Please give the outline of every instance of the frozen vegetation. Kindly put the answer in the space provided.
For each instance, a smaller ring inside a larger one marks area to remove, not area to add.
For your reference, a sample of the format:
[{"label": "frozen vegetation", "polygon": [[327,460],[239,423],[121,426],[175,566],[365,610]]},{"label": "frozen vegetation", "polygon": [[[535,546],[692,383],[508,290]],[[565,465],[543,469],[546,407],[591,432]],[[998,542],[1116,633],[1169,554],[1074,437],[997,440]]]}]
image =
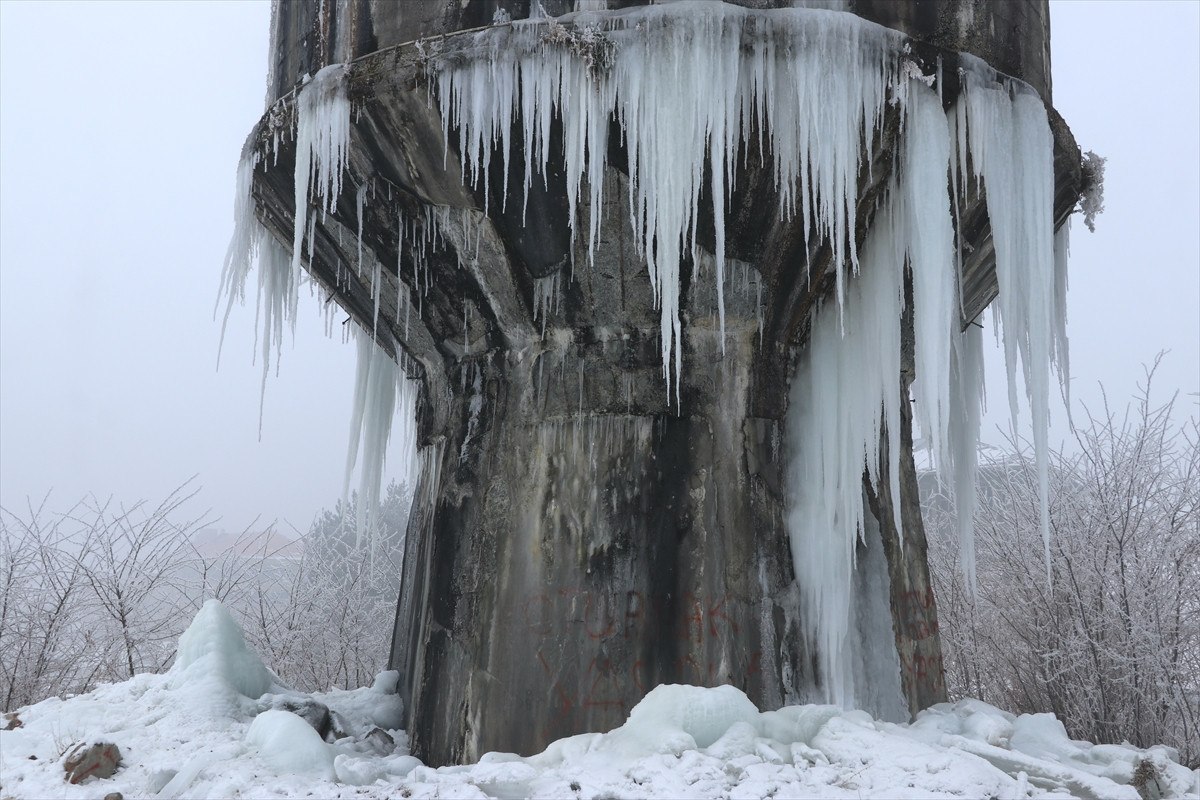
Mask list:
[{"label": "frozen vegetation", "polygon": [[[614,731],[562,738],[534,756],[489,752],[476,764],[432,769],[408,755],[396,672],[381,673],[370,687],[303,694],[289,688],[251,651],[233,619],[217,600],[203,606],[181,639],[175,664],[164,675],[142,674],[70,699],[51,698],[16,711],[21,727],[0,732],[0,773],[4,795],[22,798],[94,798],[117,790],[127,797],[202,798],[225,797],[671,797],[796,798],[1071,797],[1122,798],[1195,796],[1200,775],[1178,765],[1171,749],[1092,744],[1069,739],[1061,723],[1050,714],[1011,715],[979,701],[965,700],[924,711],[910,726],[877,721],[864,713],[819,704],[761,711],[735,687],[660,686],[652,690]],[[78,785],[65,783],[61,757],[70,745],[96,740],[118,745],[123,764],[111,778],[90,778]]]},{"label": "frozen vegetation", "polygon": [[[300,689],[368,684],[386,659],[399,583],[399,559],[412,496],[407,486],[393,483],[380,503],[373,538],[380,546],[374,554],[359,531],[356,496],[319,516],[305,535],[292,539],[280,534],[274,525],[220,535],[208,528],[206,516],[195,514],[196,494],[179,491],[156,505],[140,503],[128,506],[89,497],[69,508],[54,507],[49,500],[24,512],[0,508],[0,711],[8,711],[52,695],[82,694],[100,685],[167,668],[175,654],[177,639],[207,598],[221,599],[257,652],[263,653],[286,683]],[[186,639],[178,657],[185,663],[195,660],[196,651]]]},{"label": "frozen vegetation", "polygon": [[937,598],[948,690],[952,697],[975,697],[1014,711],[1055,711],[1074,737],[1103,741],[1129,740],[1142,745],[1166,742],[1179,749],[1184,764],[1200,767],[1200,436],[1196,414],[1169,397],[1155,398],[1148,375],[1130,405],[1075,410],[1075,440],[1049,454],[1052,586],[1045,584],[1045,562],[1038,550],[1038,467],[1026,441],[987,454],[981,473],[977,528],[978,586],[968,584],[959,568],[952,506],[931,474],[922,478],[923,506],[930,542],[929,561]]}]

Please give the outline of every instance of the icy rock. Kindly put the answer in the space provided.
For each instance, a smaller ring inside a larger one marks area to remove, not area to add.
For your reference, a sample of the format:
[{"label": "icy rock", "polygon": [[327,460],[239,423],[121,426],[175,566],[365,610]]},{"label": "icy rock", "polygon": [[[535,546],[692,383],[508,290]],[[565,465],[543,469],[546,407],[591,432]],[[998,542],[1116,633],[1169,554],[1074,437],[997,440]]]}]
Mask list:
[{"label": "icy rock", "polygon": [[330,746],[326,744],[308,722],[299,716],[288,711],[273,709],[259,714],[251,724],[246,734],[246,741],[257,748],[263,761],[280,775],[315,773],[327,779],[335,779],[334,756]]},{"label": "icy rock", "polygon": [[1135,765],[1123,760],[1114,760],[1103,767],[1099,773],[1100,776],[1119,784],[1133,784],[1136,776]]},{"label": "icy rock", "polygon": [[755,752],[757,736],[757,731],[754,726],[746,722],[738,722],[733,725],[715,742],[704,750],[707,754],[720,759],[727,760]]},{"label": "icy rock", "polygon": [[997,746],[1007,746],[1014,732],[1014,725],[1000,713],[991,713],[985,710],[979,710],[969,715],[963,722],[962,731],[964,735]]},{"label": "icy rock", "polygon": [[1016,719],[1010,739],[1011,748],[1036,758],[1067,762],[1087,760],[1084,748],[1070,739],[1062,722],[1051,713],[1023,714]]},{"label": "icy rock", "polygon": [[335,690],[319,695],[320,700],[331,709],[335,729],[340,728],[342,732],[338,737],[349,735],[361,738],[374,727],[394,733],[404,727],[404,706],[402,698],[397,694],[387,691],[390,685],[388,679],[377,679],[371,688],[349,691]]},{"label": "icy rock", "polygon": [[177,684],[213,678],[242,695],[252,699],[260,697],[272,687],[273,677],[256,654],[247,647],[239,627],[219,600],[211,599],[205,603],[179,641],[175,664],[170,668]]},{"label": "icy rock", "polygon": [[372,749],[381,755],[386,755],[394,753],[396,749],[395,739],[385,731],[378,727],[374,727],[363,737],[362,741],[370,745]]},{"label": "icy rock", "polygon": [[831,719],[842,713],[840,709],[831,705],[806,705],[804,706],[790,706],[774,711],[764,712],[758,717],[758,728],[763,737],[786,743],[809,743],[825,725]]},{"label": "icy rock", "polygon": [[116,744],[109,742],[96,742],[94,743],[79,743],[70,750],[64,759],[63,766],[67,781],[72,784],[78,784],[90,777],[107,778],[113,776],[121,761],[120,750]]},{"label": "icy rock", "polygon": [[323,704],[311,698],[302,696],[293,697],[285,696],[272,697],[270,708],[289,712],[297,715],[311,726],[323,740],[336,739],[341,731],[335,731],[333,717],[329,708]]},{"label": "icy rock", "polygon": [[124,795],[120,792],[110,792],[104,796],[103,800],[124,800]]},{"label": "icy rock", "polygon": [[793,764],[802,765],[806,764],[810,766],[827,765],[829,761],[825,754],[818,750],[800,742],[794,742],[790,745]]},{"label": "icy rock", "polygon": [[402,777],[409,775],[416,768],[422,766],[422,762],[416,757],[409,755],[400,755],[398,754],[381,759],[388,775]]}]

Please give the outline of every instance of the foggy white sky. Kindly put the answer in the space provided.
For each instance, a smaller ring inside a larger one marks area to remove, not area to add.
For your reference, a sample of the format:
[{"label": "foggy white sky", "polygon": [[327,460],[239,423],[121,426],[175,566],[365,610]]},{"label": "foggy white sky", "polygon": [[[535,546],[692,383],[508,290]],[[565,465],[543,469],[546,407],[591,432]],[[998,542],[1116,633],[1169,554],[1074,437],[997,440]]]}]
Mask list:
[{"label": "foggy white sky", "polygon": [[[267,3],[0,3],[0,504],[12,508],[53,488],[54,506],[65,506],[85,493],[156,500],[194,474],[201,491],[192,510],[210,507],[227,529],[246,525],[256,516],[305,528],[315,512],[332,504],[341,492],[354,360],[353,347],[324,337],[314,301],[303,301],[294,347],[285,347],[280,376],[268,383],[262,441],[257,436],[259,369],[252,365],[253,307],[234,312],[220,372],[214,370],[219,329],[212,316],[222,258],[230,230],[234,174],[241,142],[263,109],[269,10]],[[1108,157],[1107,210],[1093,235],[1077,223],[1073,234],[1069,325],[1075,397],[1095,403],[1098,380],[1123,403],[1148,360],[1160,349],[1172,350],[1158,378],[1159,389],[1196,393],[1200,380],[1200,3],[1078,2],[1052,4],[1054,99],[1082,146]],[[989,364],[990,424],[1005,422],[1003,366],[994,354]]]}]

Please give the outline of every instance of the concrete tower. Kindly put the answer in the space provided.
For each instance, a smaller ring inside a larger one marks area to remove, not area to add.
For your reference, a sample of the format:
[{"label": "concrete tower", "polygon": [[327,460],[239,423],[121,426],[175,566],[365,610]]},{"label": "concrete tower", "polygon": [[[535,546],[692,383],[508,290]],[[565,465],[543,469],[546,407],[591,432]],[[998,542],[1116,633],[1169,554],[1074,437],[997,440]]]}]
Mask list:
[{"label": "concrete tower", "polygon": [[[572,218],[569,162],[562,113],[550,117],[546,158],[527,191],[521,114],[510,120],[512,146],[507,168],[498,148],[474,180],[476,157],[460,152],[455,120],[444,147],[439,87],[447,71],[495,61],[497,49],[528,47],[531,33],[510,21],[543,16],[536,52],[581,61],[602,73],[614,48],[627,47],[643,28],[603,18],[637,15],[639,3],[506,0],[304,0],[277,4],[273,17],[269,108],[249,143],[263,154],[250,191],[257,220],[286,248],[303,241],[302,263],[341,307],[420,383],[417,426],[423,468],[407,539],[391,666],[400,670],[415,754],[432,764],[471,759],[489,750],[536,752],[556,737],[617,726],[643,694],[658,683],[735,684],[764,708],[827,696],[819,649],[800,623],[806,602],[788,537],[790,461],[789,385],[821,304],[834,302],[841,251],[860,250],[898,174],[905,128],[903,103],[886,102],[860,150],[844,239],[819,234],[800,212],[783,214],[772,150],[777,139],[759,126],[739,146],[725,198],[715,203],[709,167],[699,183],[690,243],[678,262],[678,341],[664,348],[663,296],[649,278],[629,200],[630,152],[616,119],[608,119],[603,171],[584,178],[605,188],[600,209],[585,190]],[[896,82],[919,79],[950,114],[981,62],[1033,89],[1046,106],[1053,141],[1053,225],[1061,225],[1081,194],[1080,155],[1069,131],[1050,106],[1049,13],[1046,0],[852,0],[799,11],[783,0],[747,0],[740,56],[749,59],[765,26],[833,27],[895,48]],[[891,636],[855,644],[862,652],[893,647],[903,705],[910,713],[945,698],[936,610],[929,582],[912,451],[914,332],[910,301],[901,324],[899,452],[880,456],[880,475],[861,481],[867,517],[887,579],[880,602],[890,610]],[[336,211],[307,213],[313,229],[296,235],[295,133],[304,78],[334,63],[349,66],[338,76],[350,105],[348,162]],[[978,184],[954,185],[959,329],[968,326],[999,292],[990,211]],[[682,30],[721,3],[668,5],[657,30]],[[865,591],[869,544],[858,543],[856,591]],[[668,90],[705,104],[708,94],[682,78]],[[713,263],[719,249],[725,256],[720,312]],[[641,159],[662,158],[670,142]]]}]

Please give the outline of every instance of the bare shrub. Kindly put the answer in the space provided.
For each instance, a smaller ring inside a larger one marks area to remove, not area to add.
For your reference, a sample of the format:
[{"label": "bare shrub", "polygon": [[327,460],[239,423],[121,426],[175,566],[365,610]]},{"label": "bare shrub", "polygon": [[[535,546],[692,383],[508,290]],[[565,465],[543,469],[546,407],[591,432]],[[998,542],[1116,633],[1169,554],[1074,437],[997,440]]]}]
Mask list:
[{"label": "bare shrub", "polygon": [[1051,455],[1051,580],[1048,585],[1039,528],[1036,469],[1026,443],[1010,439],[1006,453],[982,465],[976,521],[978,596],[972,597],[959,573],[950,501],[935,490],[927,497],[926,513],[931,533],[930,563],[938,599],[949,690],[953,696],[974,696],[1016,712],[1054,712],[1074,736],[1098,742],[1129,741],[1141,747],[1164,743],[1178,748],[1184,764],[1200,764],[1200,460],[1196,416],[1176,423],[1177,397],[1158,404],[1151,397],[1152,366],[1131,405],[1118,413],[1105,398],[1099,413],[1086,412],[1072,447]]},{"label": "bare shrub", "polygon": [[273,528],[245,529],[222,552],[211,554],[197,540],[208,519],[186,511],[196,494],[186,483],[157,505],[138,503],[128,507],[89,496],[61,514],[48,511],[47,500],[18,512],[0,508],[0,703],[5,712],[50,696],[76,694],[141,672],[159,672],[171,664],[177,639],[206,598],[219,598],[242,624],[249,639],[285,682],[304,690],[363,686],[386,664],[400,576],[400,558],[411,494],[404,484],[390,486],[381,514],[375,549],[357,541],[353,501],[323,513],[299,542],[280,541]]}]

